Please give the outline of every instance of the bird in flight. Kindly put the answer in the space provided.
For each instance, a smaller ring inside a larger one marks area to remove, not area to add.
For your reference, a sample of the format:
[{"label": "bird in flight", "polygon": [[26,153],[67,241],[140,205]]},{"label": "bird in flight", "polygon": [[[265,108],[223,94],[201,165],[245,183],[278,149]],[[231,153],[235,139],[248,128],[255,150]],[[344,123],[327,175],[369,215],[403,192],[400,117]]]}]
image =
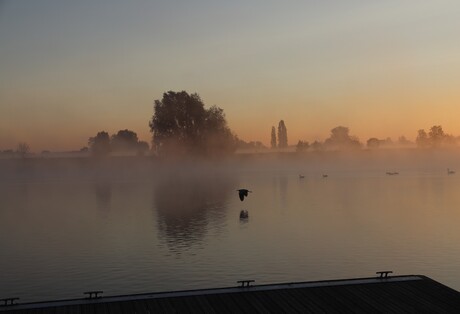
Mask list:
[{"label": "bird in flight", "polygon": [[242,202],[245,199],[243,198],[248,196],[248,192],[251,193],[253,192],[246,189],[239,189],[237,190],[239,193],[239,197]]}]

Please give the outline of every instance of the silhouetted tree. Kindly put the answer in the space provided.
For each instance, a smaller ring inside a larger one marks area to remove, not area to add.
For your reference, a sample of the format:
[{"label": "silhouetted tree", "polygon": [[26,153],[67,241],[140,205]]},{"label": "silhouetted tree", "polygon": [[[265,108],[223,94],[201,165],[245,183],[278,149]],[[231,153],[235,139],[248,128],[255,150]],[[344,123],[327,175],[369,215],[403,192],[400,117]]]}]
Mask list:
[{"label": "silhouetted tree", "polygon": [[143,141],[139,141],[137,144],[137,154],[140,156],[146,155],[144,154],[147,153],[149,149],[149,144],[147,142]]},{"label": "silhouetted tree", "polygon": [[236,148],[236,139],[228,127],[223,110],[215,105],[206,110],[202,101],[198,94],[189,94],[185,91],[179,92],[170,91],[163,94],[162,100],[155,100],[154,109],[154,115],[149,123],[150,129],[153,134],[153,144],[156,152],[160,154],[169,154],[173,153],[201,155],[220,155],[226,153],[233,152]]},{"label": "silhouetted tree", "polygon": [[311,144],[311,148],[315,151],[320,151],[324,150],[324,146],[323,143],[320,142],[316,140]]},{"label": "silhouetted tree", "polygon": [[409,145],[411,144],[411,141],[407,140],[405,136],[400,136],[398,139],[399,146],[400,145],[404,145],[402,146]]},{"label": "silhouetted tree", "polygon": [[429,143],[428,136],[424,129],[420,129],[419,131],[418,129],[418,134],[416,138],[416,143],[418,147],[425,148],[429,146]]},{"label": "silhouetted tree", "polygon": [[88,141],[88,145],[93,155],[98,156],[105,156],[109,154],[111,150],[110,140],[109,135],[107,132],[103,131],[96,133],[98,134],[94,137],[90,137]]},{"label": "silhouetted tree", "polygon": [[136,133],[130,130],[124,129],[126,130],[119,130],[116,135],[112,135],[111,140],[111,145],[112,151],[137,151],[138,147],[138,137]]},{"label": "silhouetted tree", "polygon": [[28,144],[24,142],[20,142],[17,147],[16,152],[21,158],[26,158],[29,153],[30,153],[30,148]]},{"label": "silhouetted tree", "polygon": [[278,127],[278,147],[282,148],[286,148],[288,145],[287,130],[285,124],[283,120],[280,120]]},{"label": "silhouetted tree", "polygon": [[307,141],[303,141],[299,140],[296,146],[296,151],[298,152],[302,152],[308,149],[310,145],[309,144]]},{"label": "silhouetted tree", "polygon": [[361,143],[360,143],[358,138],[354,136],[350,136],[348,127],[339,126],[332,129],[330,137],[325,141],[325,145],[330,148],[335,149],[356,149],[361,147]]},{"label": "silhouetted tree", "polygon": [[376,138],[369,138],[367,142],[367,147],[370,148],[378,148],[380,145],[380,140]]},{"label": "silhouetted tree", "polygon": [[386,137],[388,138],[382,140],[380,139],[374,138],[370,138],[367,142],[367,147],[370,148],[378,148],[384,146],[389,146],[393,145],[393,142],[391,138],[390,137]]},{"label": "silhouetted tree", "polygon": [[448,134],[447,133],[444,137],[444,143],[447,145],[456,145],[457,143],[457,138],[455,136]]},{"label": "silhouetted tree", "polygon": [[385,146],[390,146],[394,144],[392,139],[389,137],[388,136],[385,140],[384,139],[382,144],[387,145]]},{"label": "silhouetted tree", "polygon": [[422,129],[418,131],[418,135],[416,139],[417,146],[424,148],[429,147],[436,148],[447,145],[452,145],[456,144],[456,140],[454,136],[445,133],[440,125],[432,126],[428,134]]},{"label": "silhouetted tree", "polygon": [[237,140],[237,148],[240,149],[256,149],[254,150],[261,149],[265,149],[267,148],[263,143],[259,141],[255,141],[245,142],[244,140],[238,139]]},{"label": "silhouetted tree", "polygon": [[444,131],[443,131],[441,126],[432,126],[429,132],[429,139],[432,146],[433,147],[440,147],[443,142],[445,138],[445,136]]},{"label": "silhouetted tree", "polygon": [[13,157],[15,155],[15,151],[14,151],[11,149],[6,149],[2,151],[1,150],[0,155],[1,155],[9,157]]},{"label": "silhouetted tree", "polygon": [[274,126],[272,126],[271,133],[271,143],[270,141],[271,147],[272,149],[276,148],[276,131]]}]

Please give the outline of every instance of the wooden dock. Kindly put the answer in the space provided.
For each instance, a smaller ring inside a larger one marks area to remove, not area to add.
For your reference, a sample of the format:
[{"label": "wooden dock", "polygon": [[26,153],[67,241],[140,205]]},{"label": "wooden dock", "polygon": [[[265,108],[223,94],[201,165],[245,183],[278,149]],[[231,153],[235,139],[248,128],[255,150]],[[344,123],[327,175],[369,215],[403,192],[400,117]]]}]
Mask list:
[{"label": "wooden dock", "polygon": [[460,293],[425,276],[413,275],[409,276],[400,276],[324,281],[261,285],[252,285],[252,282],[244,282],[238,287],[158,293],[103,297],[96,297],[93,293],[92,298],[46,302],[17,304],[0,307],[0,312],[17,313],[150,313],[337,313],[460,313]]}]

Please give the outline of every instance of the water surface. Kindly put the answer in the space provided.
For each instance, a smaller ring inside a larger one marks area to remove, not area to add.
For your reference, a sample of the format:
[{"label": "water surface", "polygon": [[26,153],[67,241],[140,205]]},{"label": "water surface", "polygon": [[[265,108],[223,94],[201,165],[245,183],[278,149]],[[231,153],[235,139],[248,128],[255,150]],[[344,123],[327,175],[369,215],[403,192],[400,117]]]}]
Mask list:
[{"label": "water surface", "polygon": [[[307,162],[262,164],[248,161],[243,167],[233,164],[206,166],[185,165],[174,170],[143,164],[139,166],[113,165],[95,166],[90,163],[80,162],[70,168],[48,164],[39,166],[33,163],[14,166],[10,163],[3,166],[0,184],[0,297],[19,296],[22,302],[30,301],[82,297],[85,290],[102,290],[108,295],[229,286],[242,279],[255,279],[257,284],[373,276],[378,270],[392,270],[397,274],[423,274],[460,290],[460,228],[460,174],[447,176],[444,166],[397,165],[400,175],[388,176],[384,165],[356,163],[342,167]],[[239,200],[236,189],[246,187],[253,191],[243,203]],[[249,210],[249,220],[239,220],[239,212],[243,209]]]}]

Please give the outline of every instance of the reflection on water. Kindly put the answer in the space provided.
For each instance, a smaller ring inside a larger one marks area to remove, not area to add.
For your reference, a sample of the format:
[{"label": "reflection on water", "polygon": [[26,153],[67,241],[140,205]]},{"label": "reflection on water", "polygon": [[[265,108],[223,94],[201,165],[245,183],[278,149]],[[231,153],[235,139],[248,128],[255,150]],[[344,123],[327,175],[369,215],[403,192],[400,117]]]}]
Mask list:
[{"label": "reflection on water", "polygon": [[109,181],[101,181],[94,183],[94,191],[96,196],[97,204],[98,208],[102,211],[109,211],[110,209],[112,194],[111,185]]},{"label": "reflection on water", "polygon": [[288,184],[288,180],[286,176],[285,175],[279,177],[279,191],[280,195],[281,205],[283,209],[287,207],[287,196]]},{"label": "reflection on water", "polygon": [[210,225],[218,228],[222,228],[226,218],[227,204],[227,200],[232,193],[232,180],[227,176],[212,177],[208,176],[186,175],[175,175],[161,181],[154,187],[153,200],[153,208],[157,217],[159,237],[163,240],[171,251],[179,253],[183,250],[189,249],[195,245],[199,245],[208,231]]}]

